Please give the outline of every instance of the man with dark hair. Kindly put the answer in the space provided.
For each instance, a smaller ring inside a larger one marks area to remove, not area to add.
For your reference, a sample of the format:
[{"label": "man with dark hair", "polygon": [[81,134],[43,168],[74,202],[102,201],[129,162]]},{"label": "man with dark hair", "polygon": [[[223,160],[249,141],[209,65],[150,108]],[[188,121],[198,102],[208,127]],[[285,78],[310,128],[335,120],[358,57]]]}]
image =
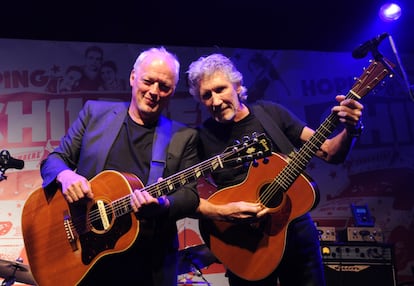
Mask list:
[{"label": "man with dark hair", "polygon": [[96,91],[101,86],[102,82],[100,76],[100,69],[103,61],[104,53],[100,47],[96,46],[89,46],[85,51],[84,55],[85,63],[82,67],[83,73],[79,83],[79,89],[82,91]]}]

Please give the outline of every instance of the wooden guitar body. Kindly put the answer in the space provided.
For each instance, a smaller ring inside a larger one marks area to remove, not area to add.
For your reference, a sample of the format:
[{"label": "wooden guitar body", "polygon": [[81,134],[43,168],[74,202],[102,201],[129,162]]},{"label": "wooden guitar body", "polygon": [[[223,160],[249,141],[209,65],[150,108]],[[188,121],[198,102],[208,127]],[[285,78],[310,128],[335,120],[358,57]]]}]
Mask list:
[{"label": "wooden guitar body", "polygon": [[78,284],[101,256],[124,251],[132,245],[139,232],[139,222],[133,213],[116,218],[116,214],[109,218],[110,228],[106,230],[98,222],[94,225],[92,216],[97,215],[95,207],[98,200],[107,203],[115,201],[120,197],[127,196],[136,188],[142,188],[142,183],[137,177],[130,174],[121,173],[114,171],[104,171],[91,180],[91,184],[95,196],[93,200],[83,200],[69,207],[65,199],[59,190],[51,195],[41,188],[34,191],[27,200],[23,209],[22,218],[22,228],[26,250],[31,270],[38,285],[42,286],[47,285],[72,286]]},{"label": "wooden guitar body", "polygon": [[[319,199],[316,187],[305,175],[300,175],[287,192],[281,192],[264,204],[271,209],[271,214],[262,221],[255,223],[234,223],[202,219],[199,224],[202,237],[211,250],[220,261],[230,270],[246,280],[259,280],[268,276],[278,265],[283,255],[285,246],[287,229],[291,221],[311,210]],[[258,165],[251,164],[247,178],[242,183],[217,191],[207,200],[214,204],[224,204],[229,202],[242,201],[254,202],[262,201],[263,192],[287,163],[283,156],[273,153],[268,162]]]},{"label": "wooden guitar body", "polygon": [[[253,223],[234,223],[202,219],[199,224],[202,237],[213,253],[224,265],[224,266],[243,279],[253,281],[265,278],[275,270],[283,257],[286,241],[287,228],[292,220],[304,214],[315,206],[318,198],[314,183],[303,174],[307,165],[325,141],[332,133],[340,122],[338,115],[332,112],[303,146],[289,156],[289,160],[285,160],[283,156],[273,153],[267,164],[251,164],[247,177],[241,184],[222,189],[211,196],[208,201],[214,204],[224,204],[237,201],[260,202],[271,210],[271,214],[259,222]],[[394,65],[385,58],[374,60],[370,65],[356,81],[345,98],[358,100],[367,94],[390,73]]]}]

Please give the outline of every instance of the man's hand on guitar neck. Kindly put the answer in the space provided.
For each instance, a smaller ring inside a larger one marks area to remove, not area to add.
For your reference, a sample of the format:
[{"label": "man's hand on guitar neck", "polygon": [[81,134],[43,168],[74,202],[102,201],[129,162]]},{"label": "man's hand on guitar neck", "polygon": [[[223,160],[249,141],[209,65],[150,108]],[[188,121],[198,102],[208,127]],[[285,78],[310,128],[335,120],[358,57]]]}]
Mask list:
[{"label": "man's hand on guitar neck", "polygon": [[348,99],[343,95],[337,95],[336,100],[339,104],[332,108],[332,112],[336,112],[339,118],[339,121],[346,125],[346,129],[353,129],[357,126],[361,119],[362,111],[364,107],[361,103],[356,100],[352,99]]},{"label": "man's hand on guitar neck", "polygon": [[202,216],[215,220],[231,222],[251,222],[252,220],[256,220],[264,216],[270,210],[259,203],[254,203],[242,201],[232,202],[224,204],[211,204],[208,200],[200,198],[200,203],[197,212],[202,214]]},{"label": "man's hand on guitar neck", "polygon": [[140,217],[150,217],[161,214],[168,209],[170,205],[170,202],[167,196],[164,196],[156,198],[151,195],[148,191],[136,189],[131,197],[131,205],[134,212]]},{"label": "man's hand on guitar neck", "polygon": [[[134,212],[140,217],[151,217],[161,213],[168,209],[170,205],[170,202],[167,196],[165,195],[157,198],[151,195],[151,193],[145,190],[139,189],[135,189],[131,198],[131,206]],[[157,183],[159,183],[164,179],[160,177],[157,179]]]},{"label": "man's hand on guitar neck", "polygon": [[67,201],[71,203],[75,202],[85,197],[92,199],[93,195],[90,182],[84,177],[69,169],[63,171],[58,174],[56,179],[61,185],[61,189],[62,193]]}]

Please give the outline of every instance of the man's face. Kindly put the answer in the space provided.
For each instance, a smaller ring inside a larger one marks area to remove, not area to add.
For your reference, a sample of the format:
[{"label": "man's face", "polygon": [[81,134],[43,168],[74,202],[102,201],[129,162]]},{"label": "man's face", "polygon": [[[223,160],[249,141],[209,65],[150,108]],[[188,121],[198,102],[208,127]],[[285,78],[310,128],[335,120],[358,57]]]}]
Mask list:
[{"label": "man's face", "polygon": [[114,81],[116,79],[116,75],[114,70],[111,68],[107,66],[101,68],[100,73],[102,80],[107,83],[110,82]]},{"label": "man's face", "polygon": [[240,92],[240,85],[231,83],[225,74],[219,71],[209,76],[205,76],[200,82],[200,99],[215,120],[223,123],[233,121],[240,107],[240,102],[238,96],[238,92]]},{"label": "man's face", "polygon": [[132,88],[132,93],[131,110],[133,118],[144,121],[148,120],[150,121],[157,120],[163,109],[167,106],[170,96],[174,93],[175,87],[175,80],[174,65],[170,60],[161,58],[148,58],[138,69],[131,72],[130,79],[130,84]]},{"label": "man's face", "polygon": [[102,54],[96,51],[89,51],[86,57],[86,68],[91,71],[98,72],[101,66],[103,58]]},{"label": "man's face", "polygon": [[72,70],[73,71],[69,71],[63,79],[60,87],[61,91],[63,90],[67,91],[71,91],[76,87],[78,86],[80,78],[81,78],[82,74],[78,71]]}]

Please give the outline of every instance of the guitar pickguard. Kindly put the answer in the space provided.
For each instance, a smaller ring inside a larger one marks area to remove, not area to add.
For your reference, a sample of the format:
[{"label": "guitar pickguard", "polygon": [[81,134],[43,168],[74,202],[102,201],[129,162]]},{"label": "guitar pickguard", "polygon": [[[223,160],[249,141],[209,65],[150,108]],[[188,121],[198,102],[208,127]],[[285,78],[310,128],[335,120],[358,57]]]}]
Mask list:
[{"label": "guitar pickguard", "polygon": [[94,229],[80,236],[80,240],[82,252],[82,263],[87,265],[91,263],[97,256],[101,255],[105,251],[114,249],[117,242],[123,235],[129,231],[132,225],[132,219],[133,219],[131,215],[127,215],[120,217],[114,222],[109,231],[102,233],[101,232],[97,233]]}]

